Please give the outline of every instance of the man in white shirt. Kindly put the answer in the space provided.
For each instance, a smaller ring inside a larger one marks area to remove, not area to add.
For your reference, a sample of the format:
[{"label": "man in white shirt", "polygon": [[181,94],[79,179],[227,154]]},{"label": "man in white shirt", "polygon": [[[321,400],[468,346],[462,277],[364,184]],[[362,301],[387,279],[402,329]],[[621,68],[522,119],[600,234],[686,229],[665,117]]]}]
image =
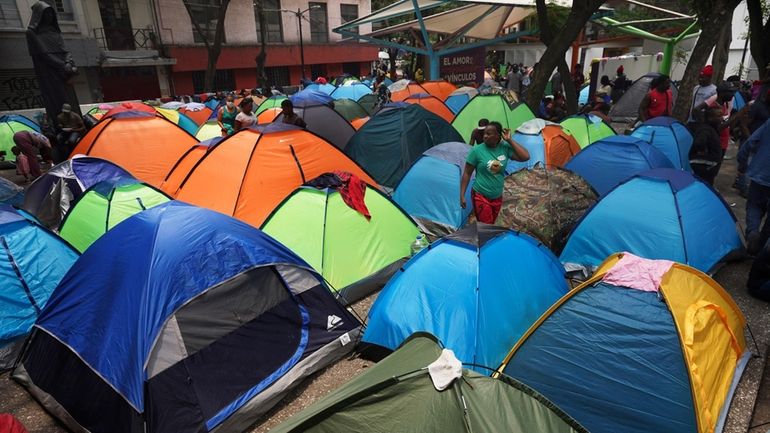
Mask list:
[{"label": "man in white shirt", "polygon": [[694,114],[699,115],[694,112],[697,106],[698,107],[711,97],[716,95],[717,91],[717,87],[712,83],[713,69],[712,65],[708,65],[704,67],[699,75],[699,85],[694,86],[693,99],[688,120],[688,126],[693,126],[691,125],[703,119],[699,119],[693,118]]}]

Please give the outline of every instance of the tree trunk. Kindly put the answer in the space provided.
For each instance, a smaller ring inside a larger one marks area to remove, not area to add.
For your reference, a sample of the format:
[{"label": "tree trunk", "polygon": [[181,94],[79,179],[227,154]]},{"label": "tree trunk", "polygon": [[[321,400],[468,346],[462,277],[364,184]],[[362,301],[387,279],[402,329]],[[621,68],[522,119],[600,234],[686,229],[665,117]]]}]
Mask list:
[{"label": "tree trunk", "polygon": [[712,65],[714,69],[713,76],[713,82],[718,83],[725,79],[725,75],[732,75],[733,71],[726,71],[726,68],[729,57],[729,50],[732,39],[732,23],[733,11],[729,15],[721,30],[715,46],[714,53],[712,59]]},{"label": "tree trunk", "polygon": [[747,7],[749,15],[750,47],[751,55],[758,68],[760,79],[770,79],[770,75],[768,75],[767,67],[770,62],[770,17],[765,23],[763,20],[762,0],[747,0]]},{"label": "tree trunk", "polygon": [[[536,3],[540,25],[541,40],[546,44],[547,48],[539,62],[527,94],[526,103],[536,113],[548,81],[554,69],[563,62],[566,67],[564,58],[565,54],[588,20],[604,2],[603,0],[587,0],[573,3],[565,25],[553,36],[547,18],[547,11],[544,0],[537,0]],[[572,82],[570,74],[564,75],[560,70],[566,93]],[[574,99],[576,104],[575,90],[572,88],[573,95],[570,99]]]},{"label": "tree trunk", "polygon": [[720,30],[741,0],[722,0],[711,2],[707,4],[703,4],[698,1],[693,2],[701,29],[701,33],[691,55],[684,72],[683,77],[678,87],[678,96],[673,111],[673,117],[685,123],[689,116],[689,112],[692,102],[694,87],[697,83],[699,72],[705,65],[720,35]]},{"label": "tree trunk", "polygon": [[260,51],[255,59],[256,65],[256,86],[263,89],[269,88],[265,68],[267,54],[266,50],[267,44],[267,33],[266,26],[267,26],[263,8],[262,0],[257,0],[257,18],[259,22]]},{"label": "tree trunk", "polygon": [[208,53],[207,66],[204,77],[204,92],[212,92],[213,90],[216,71],[216,66],[221,50],[221,46],[224,39],[224,23],[230,0],[222,0],[217,13],[217,22],[215,32],[214,40],[210,41],[207,33],[201,28],[200,24],[195,18],[190,6],[191,0],[182,0],[195,30],[204,42]]},{"label": "tree trunk", "polygon": [[[578,110],[578,94],[572,82],[569,67],[565,59],[562,59],[558,66],[558,70],[561,77],[568,77],[568,85],[564,85],[564,94],[566,101],[566,113],[569,115],[576,114]],[[562,82],[565,83],[564,78],[562,78]]]}]

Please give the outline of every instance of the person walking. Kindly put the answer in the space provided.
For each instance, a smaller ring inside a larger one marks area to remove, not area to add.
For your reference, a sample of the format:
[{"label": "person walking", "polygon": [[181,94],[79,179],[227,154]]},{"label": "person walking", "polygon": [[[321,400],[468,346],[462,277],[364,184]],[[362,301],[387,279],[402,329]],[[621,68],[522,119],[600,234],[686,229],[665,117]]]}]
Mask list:
[{"label": "person walking", "polygon": [[717,174],[719,165],[722,159],[721,142],[719,134],[719,129],[722,122],[722,111],[718,108],[709,108],[706,112],[704,121],[697,122],[693,128],[693,143],[689,154],[689,158],[693,173],[710,185],[712,185]]},{"label": "person walking", "polygon": [[511,138],[511,130],[502,128],[500,122],[490,122],[484,132],[483,143],[473,147],[467,157],[460,187],[460,203],[462,208],[466,208],[465,194],[472,175],[476,173],[471,194],[474,213],[479,222],[493,224],[498,216],[502,203],[502,197],[505,174],[505,169],[509,160],[526,161],[530,158],[529,152]]},{"label": "person walking", "polygon": [[739,175],[746,175],[749,179],[748,195],[746,205],[746,227],[745,231],[747,242],[747,249],[750,254],[756,254],[761,246],[770,238],[770,225],[767,221],[767,215],[770,204],[770,121],[768,121],[753,134],[740,148],[737,158]]}]

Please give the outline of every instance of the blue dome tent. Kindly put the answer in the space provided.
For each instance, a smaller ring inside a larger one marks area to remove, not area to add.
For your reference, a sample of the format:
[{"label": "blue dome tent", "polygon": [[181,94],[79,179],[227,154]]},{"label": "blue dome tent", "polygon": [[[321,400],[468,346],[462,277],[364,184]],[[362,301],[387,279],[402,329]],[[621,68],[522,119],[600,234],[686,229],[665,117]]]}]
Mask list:
[{"label": "blue dome tent", "polygon": [[133,215],[94,243],[63,279],[38,320],[21,363],[14,375],[72,430],[109,433],[243,431],[299,381],[351,351],[361,324],[335,300],[328,287],[309,265],[261,231],[223,214],[173,201]]},{"label": "blue dome tent", "polygon": [[358,82],[353,82],[355,83],[345,84],[338,87],[331,93],[332,98],[337,99],[347,98],[352,100],[357,101],[362,97],[368,94],[372,93],[372,89],[362,83]]},{"label": "blue dome tent", "polygon": [[332,84],[324,84],[314,83],[307,86],[302,90],[311,90],[321,92],[330,95],[337,87]]},{"label": "blue dome tent", "polygon": [[[425,151],[422,155],[411,167],[396,187],[393,196],[394,201],[419,224],[423,232],[436,236],[446,235],[464,226],[473,207],[461,208],[457,197],[458,189],[465,164],[465,160],[471,148],[466,143],[458,142],[441,143]],[[466,193],[466,202],[471,203],[469,187]]]},{"label": "blue dome tent", "polygon": [[672,162],[660,151],[645,141],[634,137],[624,136],[609,136],[592,144],[575,155],[564,167],[576,173],[588,181],[601,196],[626,179],[636,174],[655,168],[674,168]]},{"label": "blue dome tent", "polygon": [[438,241],[411,259],[387,284],[371,308],[363,341],[393,351],[414,332],[423,331],[436,335],[462,362],[492,368],[501,363],[510,348],[549,307],[569,290],[564,277],[564,270],[554,255],[542,244],[529,236],[500,227],[477,223],[456,232]]},{"label": "blue dome tent", "polygon": [[305,89],[289,96],[289,100],[296,106],[302,103],[309,104],[318,104],[329,105],[335,100],[328,94],[320,91],[308,89]]},{"label": "blue dome tent", "polygon": [[0,283],[0,362],[0,370],[10,367],[15,360],[25,337],[32,327],[41,310],[46,304],[53,290],[78,257],[78,253],[68,244],[53,233],[22,215],[19,211],[8,205],[0,205]]},{"label": "blue dome tent", "polygon": [[691,172],[691,168],[689,162],[689,153],[693,142],[693,138],[687,127],[673,118],[669,117],[657,117],[647,121],[638,127],[632,132],[631,136],[646,141],[666,155],[673,164],[675,168],[685,170]]},{"label": "blue dome tent", "polygon": [[686,172],[669,168],[651,170],[637,175],[613,189],[591,208],[573,230],[560,257],[568,270],[589,270],[598,265],[610,254],[625,251],[649,259],[664,259],[687,264],[704,272],[711,272],[720,263],[731,255],[740,253],[744,248],[735,217],[721,197],[706,184]]}]

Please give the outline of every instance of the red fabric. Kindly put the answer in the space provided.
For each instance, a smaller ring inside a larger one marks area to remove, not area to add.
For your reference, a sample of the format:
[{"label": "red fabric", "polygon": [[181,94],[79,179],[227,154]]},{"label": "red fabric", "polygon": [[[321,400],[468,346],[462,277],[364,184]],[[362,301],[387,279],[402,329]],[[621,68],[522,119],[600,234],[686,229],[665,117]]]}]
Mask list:
[{"label": "red fabric", "polygon": [[665,92],[661,92],[656,89],[652,89],[648,94],[650,102],[647,112],[648,119],[663,116],[668,116],[671,114],[672,102],[672,92],[668,88]]},{"label": "red fabric", "polygon": [[13,416],[9,414],[0,414],[0,433],[28,433],[24,426]]},{"label": "red fabric", "polygon": [[343,200],[347,205],[361,214],[368,220],[370,220],[371,216],[364,200],[366,189],[366,183],[356,176],[348,172],[336,171],[333,173],[341,179],[343,183],[343,185],[337,189]]},{"label": "red fabric", "polygon": [[472,191],[471,197],[472,199],[474,212],[478,221],[483,223],[494,224],[497,217],[500,211],[502,203],[502,197],[495,199],[489,199],[473,190]]}]

